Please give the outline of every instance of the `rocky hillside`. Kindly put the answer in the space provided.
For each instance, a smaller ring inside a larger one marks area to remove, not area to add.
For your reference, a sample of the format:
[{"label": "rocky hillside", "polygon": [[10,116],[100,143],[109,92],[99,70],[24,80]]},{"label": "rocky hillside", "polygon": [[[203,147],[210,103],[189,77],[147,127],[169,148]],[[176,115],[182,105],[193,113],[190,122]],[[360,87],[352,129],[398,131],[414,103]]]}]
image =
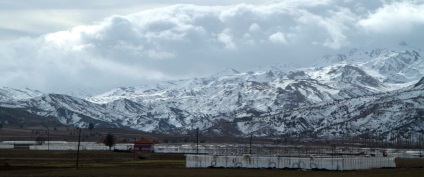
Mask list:
[{"label": "rocky hillside", "polygon": [[83,127],[92,122],[98,126],[115,127],[128,127],[145,131],[152,131],[169,133],[178,132],[183,133],[196,128],[212,134],[225,134],[237,136],[253,133],[259,136],[284,135],[295,136],[305,134],[312,136],[355,136],[366,132],[386,134],[395,131],[407,133],[412,132],[423,132],[423,93],[424,60],[421,50],[406,47],[402,50],[377,49],[369,51],[354,49],[345,54],[332,55],[326,56],[315,65],[304,68],[282,65],[261,68],[246,72],[240,72],[233,69],[228,69],[208,77],[183,80],[161,82],[156,84],[132,87],[118,88],[94,97],[83,98],[54,94],[45,94],[35,91],[0,88],[0,106],[10,108],[19,108],[40,116],[55,116],[61,123]]}]

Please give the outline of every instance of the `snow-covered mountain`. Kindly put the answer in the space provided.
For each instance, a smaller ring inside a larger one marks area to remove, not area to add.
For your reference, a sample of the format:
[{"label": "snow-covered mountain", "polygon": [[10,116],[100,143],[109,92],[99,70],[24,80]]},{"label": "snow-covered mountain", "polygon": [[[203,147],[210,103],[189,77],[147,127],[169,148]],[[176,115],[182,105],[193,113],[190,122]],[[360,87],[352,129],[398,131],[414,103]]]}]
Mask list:
[{"label": "snow-covered mountain", "polygon": [[35,90],[27,89],[29,88],[23,89],[17,89],[6,87],[0,87],[0,102],[2,107],[7,107],[11,108],[18,107],[20,106],[16,103],[21,100],[25,100],[41,96],[43,95],[43,93],[39,91]]},{"label": "snow-covered mountain", "polygon": [[0,87],[0,100],[1,102],[10,101],[20,100],[32,98],[37,97],[42,95],[44,94],[39,91],[35,90],[31,90],[27,88],[25,89],[16,89],[5,87]]},{"label": "snow-covered mountain", "polygon": [[302,68],[291,65],[280,65],[258,68],[248,72],[240,72],[233,69],[227,69],[209,77],[161,82],[157,84],[118,88],[102,94],[84,99],[60,94],[45,94],[35,91],[0,88],[0,106],[5,107],[22,108],[36,115],[57,117],[61,123],[85,127],[90,121],[99,126],[120,127],[128,127],[146,131],[171,132],[186,132],[197,127],[207,133],[238,135],[253,133],[264,136],[277,135],[292,135],[307,134],[317,136],[334,136],[357,135],[369,131],[375,131],[385,134],[395,131],[423,131],[424,95],[423,91],[424,63],[422,50],[404,47],[404,50],[377,49],[368,51],[357,49],[353,49],[346,54],[328,55],[311,67]]}]

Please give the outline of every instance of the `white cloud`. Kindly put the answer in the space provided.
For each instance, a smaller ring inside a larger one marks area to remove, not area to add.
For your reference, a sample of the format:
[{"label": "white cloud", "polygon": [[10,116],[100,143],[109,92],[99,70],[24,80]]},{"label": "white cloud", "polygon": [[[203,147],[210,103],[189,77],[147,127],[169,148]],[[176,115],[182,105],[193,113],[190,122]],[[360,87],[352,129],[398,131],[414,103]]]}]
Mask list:
[{"label": "white cloud", "polygon": [[260,30],[260,26],[256,23],[252,23],[249,28],[250,33],[251,32],[255,32]]},{"label": "white cloud", "polygon": [[286,39],[283,33],[280,32],[276,32],[278,33],[275,33],[269,36],[269,40],[273,42],[280,43],[287,43]]},{"label": "white cloud", "polygon": [[233,50],[237,49],[237,47],[233,41],[233,37],[231,35],[230,30],[226,29],[222,32],[223,33],[218,34],[218,41],[222,42],[225,46],[226,49]]},{"label": "white cloud", "polygon": [[176,56],[172,53],[167,52],[163,52],[152,50],[148,50],[150,51],[147,51],[149,57],[155,59],[166,59],[173,58]]},{"label": "white cloud", "polygon": [[[52,91],[59,92],[67,88],[78,87],[105,89],[121,86],[133,86],[154,80],[158,80],[204,76],[231,67],[243,71],[254,67],[282,63],[310,64],[323,55],[354,47],[367,47],[371,48],[384,47],[391,43],[396,44],[400,41],[405,41],[419,46],[423,44],[423,3],[406,1],[382,3],[378,1],[368,4],[366,0],[348,1],[329,0],[317,1],[308,1],[287,0],[258,4],[239,4],[224,6],[177,5],[155,9],[146,10],[128,15],[114,15],[90,25],[81,25],[67,30],[30,38],[23,38],[7,45],[1,45],[0,86],[28,87],[48,92]],[[274,45],[279,42],[285,45]]]},{"label": "white cloud", "polygon": [[377,33],[395,34],[398,33],[407,33],[412,31],[415,27],[423,28],[424,24],[424,4],[415,4],[410,1],[404,1],[400,2],[395,2],[390,4],[386,4],[382,7],[378,8],[375,13],[368,14],[368,17],[359,21],[359,25],[360,25],[367,30]]}]

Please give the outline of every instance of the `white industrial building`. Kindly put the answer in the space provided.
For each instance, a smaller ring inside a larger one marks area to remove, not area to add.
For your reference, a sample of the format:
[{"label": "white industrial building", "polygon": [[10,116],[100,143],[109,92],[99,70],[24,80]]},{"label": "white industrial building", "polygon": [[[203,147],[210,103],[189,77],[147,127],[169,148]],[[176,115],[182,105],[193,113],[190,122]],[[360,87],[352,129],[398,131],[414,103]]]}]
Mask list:
[{"label": "white industrial building", "polygon": [[363,170],[377,168],[392,168],[396,167],[395,158],[399,157],[404,158],[422,158],[422,150],[388,149],[341,147],[334,148],[328,147],[283,146],[279,145],[257,145],[235,144],[201,144],[197,145],[193,144],[155,144],[155,153],[182,153],[186,154],[186,168],[207,168],[211,167],[222,168],[274,168],[281,169],[285,168],[306,169],[337,170]]},{"label": "white industrial building", "polygon": [[201,154],[186,154],[186,168],[207,168],[212,167],[235,168],[273,168],[282,169],[286,168],[303,169],[337,170],[363,170],[377,168],[392,168],[396,167],[395,161],[395,157],[339,157],[335,158],[329,157],[312,157],[308,158],[304,157],[258,157],[249,155],[233,156],[199,155]]}]

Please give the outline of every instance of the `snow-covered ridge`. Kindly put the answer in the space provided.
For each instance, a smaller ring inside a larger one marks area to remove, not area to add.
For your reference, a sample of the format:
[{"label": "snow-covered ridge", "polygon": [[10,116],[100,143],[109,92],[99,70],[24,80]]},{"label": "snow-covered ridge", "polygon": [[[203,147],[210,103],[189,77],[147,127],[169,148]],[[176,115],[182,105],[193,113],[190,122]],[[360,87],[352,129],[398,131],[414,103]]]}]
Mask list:
[{"label": "snow-covered ridge", "polygon": [[[153,85],[135,87],[119,88],[110,91],[99,95],[87,98],[88,101],[101,104],[124,98],[132,100],[142,99],[174,97],[185,97],[188,95],[201,92],[207,95],[214,94],[211,87],[226,87],[226,84],[230,85],[236,83],[250,82],[261,83],[267,83],[271,86],[280,86],[282,81],[295,80],[302,80],[312,79],[317,81],[321,84],[336,88],[339,90],[345,87],[349,88],[353,85],[363,87],[367,90],[372,92],[377,91],[389,91],[402,88],[417,82],[424,74],[424,60],[419,50],[411,49],[412,50],[395,51],[387,49],[378,49],[367,51],[357,49],[353,49],[347,54],[326,55],[319,63],[326,66],[319,67],[299,68],[292,65],[277,65],[273,66],[256,68],[256,71],[240,72],[233,69],[228,69],[204,78],[198,78],[175,81],[168,81]],[[209,92],[205,93],[206,89]]]},{"label": "snow-covered ridge", "polygon": [[[11,89],[0,90],[3,95],[13,92],[15,96],[1,96],[1,106],[23,108],[33,113],[44,116],[55,116],[64,124],[83,126],[92,121],[98,125],[117,127],[128,127],[145,131],[174,132],[185,132],[194,128],[199,128],[203,131],[215,134],[241,135],[254,132],[258,135],[271,135],[292,134],[296,132],[306,132],[321,136],[342,136],[346,133],[360,134],[363,130],[357,127],[365,127],[385,132],[402,127],[409,131],[418,131],[422,127],[420,123],[412,125],[421,112],[423,102],[422,81],[424,74],[424,61],[421,50],[406,47],[398,51],[386,49],[365,50],[353,49],[347,53],[322,57],[321,66],[302,68],[284,64],[260,68],[246,72],[240,72],[233,69],[228,69],[208,77],[159,82],[155,84],[117,88],[99,95],[82,99],[66,95],[18,92]],[[388,127],[383,125],[395,123],[397,121],[401,123]],[[412,110],[404,114],[405,109]]]},{"label": "snow-covered ridge", "polygon": [[0,101],[21,100],[33,98],[38,97],[43,95],[43,93],[39,91],[35,90],[27,89],[29,88],[21,89],[17,89],[6,87],[0,87]]}]

